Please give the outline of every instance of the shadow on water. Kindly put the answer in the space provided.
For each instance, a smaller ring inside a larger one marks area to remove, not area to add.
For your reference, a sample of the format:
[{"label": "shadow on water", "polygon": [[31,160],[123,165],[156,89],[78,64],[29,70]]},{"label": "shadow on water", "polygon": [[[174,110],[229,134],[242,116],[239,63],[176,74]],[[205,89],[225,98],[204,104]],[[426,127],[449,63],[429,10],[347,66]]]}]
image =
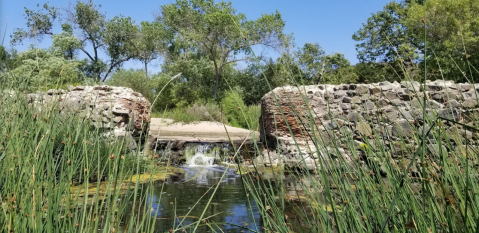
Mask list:
[{"label": "shadow on water", "polygon": [[[247,197],[244,190],[240,176],[232,169],[227,169],[222,166],[215,165],[211,166],[183,166],[184,174],[176,176],[172,176],[163,182],[155,184],[153,194],[148,197],[148,204],[152,204],[151,218],[156,218],[155,232],[168,232],[172,229],[181,229],[177,232],[183,232],[182,228],[187,232],[192,232],[196,223],[206,207],[205,215],[202,217],[207,221],[201,221],[201,225],[197,232],[251,232],[249,229],[260,232],[260,215],[257,207],[252,197]],[[219,186],[209,206],[206,206],[213,192],[214,188],[219,181]],[[227,172],[222,180],[221,178],[225,170]]]}]

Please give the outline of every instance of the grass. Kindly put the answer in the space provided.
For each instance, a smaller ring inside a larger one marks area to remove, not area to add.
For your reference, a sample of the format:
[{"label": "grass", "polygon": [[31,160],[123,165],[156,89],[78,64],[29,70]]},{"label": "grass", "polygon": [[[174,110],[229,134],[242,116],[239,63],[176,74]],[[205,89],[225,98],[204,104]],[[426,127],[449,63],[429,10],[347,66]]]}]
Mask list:
[{"label": "grass", "polygon": [[[62,102],[56,102],[51,105],[45,105],[40,108],[29,103],[27,93],[23,92],[21,86],[12,87],[2,82],[0,89],[0,121],[2,125],[0,129],[0,201],[0,229],[5,232],[90,232],[94,231],[113,232],[121,228],[126,232],[148,231],[155,220],[148,217],[146,197],[148,192],[138,196],[140,183],[145,183],[145,178],[141,181],[132,175],[151,171],[138,152],[128,152],[123,141],[107,139],[102,132],[92,127],[88,121],[71,112],[60,111]],[[139,206],[138,215],[130,216],[123,211],[130,205]],[[148,178],[146,184],[147,190],[153,179]]]},{"label": "grass", "polygon": [[[310,120],[315,118],[315,113],[310,110],[299,112],[287,112],[298,120],[298,125],[306,125],[312,129],[311,140],[318,154],[323,153],[331,156],[319,160],[314,171],[306,170],[296,170],[280,167],[279,172],[263,173],[267,168],[263,163],[255,164],[253,168],[238,167],[241,174],[251,174],[242,176],[245,189],[248,194],[254,197],[262,216],[261,227],[267,232],[479,232],[479,151],[477,140],[468,138],[465,129],[476,135],[479,131],[479,117],[471,113],[472,124],[465,125],[459,122],[441,118],[435,110],[427,111],[423,105],[421,109],[424,121],[420,123],[431,127],[413,127],[413,132],[397,141],[389,142],[386,138],[392,137],[392,132],[386,132],[383,139],[377,136],[373,142],[366,142],[358,146],[351,136],[329,134],[333,142],[328,149],[322,139],[313,135],[321,122]],[[352,162],[346,161],[340,153],[340,142],[350,149]],[[415,96],[424,102],[425,96],[419,96],[416,89]],[[307,103],[307,95],[300,91],[302,99]],[[374,135],[382,135],[376,129],[372,129]],[[432,141],[437,144],[437,149],[430,146]],[[277,105],[281,110],[282,106],[274,96]],[[411,77],[407,76],[402,78],[411,82]],[[377,123],[385,122],[385,119],[377,119]],[[296,87],[301,91],[301,84],[297,83]],[[282,173],[288,173],[290,177],[285,177]],[[282,118],[287,122],[283,111]],[[398,154],[403,158],[395,159]],[[460,126],[463,130],[455,130]],[[330,120],[335,118],[330,114]],[[421,86],[425,83],[423,79]]]},{"label": "grass", "polygon": [[[227,106],[232,106],[226,111],[224,107],[221,107],[212,102],[201,103],[196,103],[189,107],[184,107],[176,108],[162,112],[153,113],[151,117],[160,118],[168,118],[177,122],[188,123],[193,123],[201,121],[214,121],[224,123],[224,124],[247,129],[252,128],[258,132],[259,126],[259,122],[258,120],[261,113],[260,105],[245,106],[243,102],[239,104],[240,107],[231,103]],[[246,118],[243,118],[242,111],[246,113]],[[251,127],[247,127],[249,123]]]},{"label": "grass", "polygon": [[219,106],[211,102],[205,103],[196,103],[189,107],[181,107],[172,109],[157,113],[153,113],[151,117],[166,118],[173,119],[174,121],[186,123],[192,123],[202,121],[215,121],[225,123],[227,123],[226,117],[221,110]]},{"label": "grass", "polygon": [[[261,212],[263,227],[273,232],[403,232],[407,231],[426,232],[474,232],[478,230],[479,210],[478,195],[479,191],[478,154],[477,141],[467,138],[460,132],[450,130],[461,123],[440,118],[426,120],[431,129],[423,132],[420,128],[414,128],[413,134],[395,143],[396,148],[404,148],[405,152],[400,160],[393,159],[399,152],[389,149],[388,141],[377,138],[373,144],[366,143],[358,147],[351,138],[343,140],[351,150],[351,158],[362,158],[351,162],[345,161],[339,152],[340,145],[334,143],[332,150],[328,150],[320,138],[313,138],[318,153],[332,154],[336,159],[331,163],[326,160],[320,161],[315,172],[304,170],[300,173],[287,169],[283,170],[295,177],[293,187],[286,188],[287,183],[292,183],[283,176],[274,173],[259,179],[255,175],[243,177],[245,186],[249,193],[254,196]],[[438,143],[437,152],[428,146],[430,139]],[[317,121],[302,122],[317,128]],[[330,135],[334,140],[341,141],[342,135]],[[468,130],[475,133],[479,132],[475,126],[469,126]],[[315,114],[310,112],[295,113],[298,120],[300,115]],[[261,165],[257,165],[256,170],[266,169]],[[379,131],[372,134],[380,135]],[[476,125],[479,121],[474,119]]]}]

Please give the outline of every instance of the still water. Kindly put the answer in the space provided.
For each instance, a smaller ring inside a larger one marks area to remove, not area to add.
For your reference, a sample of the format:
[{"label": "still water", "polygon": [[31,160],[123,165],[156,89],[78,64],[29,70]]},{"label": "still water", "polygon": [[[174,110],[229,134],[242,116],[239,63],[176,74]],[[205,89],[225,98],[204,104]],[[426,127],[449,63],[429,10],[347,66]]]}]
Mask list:
[{"label": "still water", "polygon": [[[193,232],[194,227],[204,210],[205,212],[202,219],[208,219],[205,221],[201,221],[202,225],[196,232],[253,232],[250,230],[260,232],[260,215],[257,207],[252,197],[248,197],[245,192],[242,183],[241,178],[234,169],[227,169],[226,167],[217,165],[212,165],[208,166],[183,166],[184,174],[169,177],[167,180],[156,184],[153,194],[148,197],[148,201],[153,207],[151,217],[156,219],[156,224],[155,228],[156,232],[168,232],[172,229],[180,229],[178,232]],[[207,205],[217,184],[219,185],[209,205]]]}]

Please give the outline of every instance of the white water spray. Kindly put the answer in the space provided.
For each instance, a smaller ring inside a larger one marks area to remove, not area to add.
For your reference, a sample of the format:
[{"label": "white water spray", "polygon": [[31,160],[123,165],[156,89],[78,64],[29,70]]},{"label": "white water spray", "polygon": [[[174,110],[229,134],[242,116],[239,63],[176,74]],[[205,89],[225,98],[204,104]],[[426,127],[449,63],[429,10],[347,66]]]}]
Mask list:
[{"label": "white water spray", "polygon": [[225,160],[225,158],[220,158],[227,153],[229,149],[222,144],[209,143],[207,144],[194,144],[186,145],[185,151],[186,161],[186,165],[191,166],[210,166],[215,164],[219,161]]}]

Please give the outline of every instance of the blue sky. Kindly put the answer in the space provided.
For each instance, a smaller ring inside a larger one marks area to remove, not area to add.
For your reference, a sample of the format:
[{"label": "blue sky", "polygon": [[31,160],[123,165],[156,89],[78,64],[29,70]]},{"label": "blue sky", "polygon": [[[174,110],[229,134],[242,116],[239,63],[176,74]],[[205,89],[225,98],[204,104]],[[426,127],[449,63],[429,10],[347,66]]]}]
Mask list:
[{"label": "blue sky", "polygon": [[[357,63],[355,47],[355,42],[352,38],[352,34],[358,30],[371,14],[381,10],[390,0],[337,0],[333,1],[319,0],[243,0],[232,0],[233,7],[239,12],[244,13],[248,19],[255,19],[266,13],[272,13],[278,9],[286,23],[285,33],[293,33],[297,47],[307,42],[318,43],[328,54],[336,52],[343,53],[353,64]],[[94,2],[101,5],[101,11],[105,13],[108,19],[120,14],[131,17],[138,23],[142,21],[150,21],[154,19],[153,12],[159,10],[161,5],[172,3],[175,0],[114,0],[95,0]],[[9,36],[15,27],[25,27],[25,21],[23,16],[24,8],[37,9],[36,5],[45,3],[39,0],[0,0],[0,35],[3,37],[8,16],[8,25],[4,45],[9,45]],[[76,1],[49,0],[51,5],[63,8],[73,5]],[[142,67],[138,62],[132,62],[126,66],[133,67]],[[48,47],[46,39],[41,47]],[[20,51],[27,46],[17,47]],[[34,43],[31,40],[24,44]]]}]

